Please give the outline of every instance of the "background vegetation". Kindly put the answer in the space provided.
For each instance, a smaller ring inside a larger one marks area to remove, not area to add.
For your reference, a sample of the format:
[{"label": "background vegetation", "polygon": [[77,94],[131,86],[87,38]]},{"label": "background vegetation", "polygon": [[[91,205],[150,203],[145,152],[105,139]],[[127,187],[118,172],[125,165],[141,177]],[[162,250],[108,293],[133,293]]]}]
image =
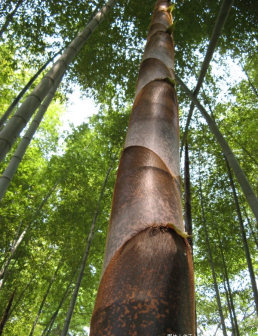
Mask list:
[{"label": "background vegetation", "polygon": [[[95,32],[71,66],[52,105],[49,109],[12,182],[0,206],[0,267],[4,266],[18,237],[25,231],[23,239],[12,257],[8,270],[1,281],[0,300],[0,319],[11,296],[15,292],[12,308],[3,335],[21,336],[29,334],[49,285],[52,282],[33,335],[46,335],[46,331],[55,317],[50,335],[60,335],[103,183],[116,151],[122,148],[131,108],[138,71],[154,3],[146,0],[119,1],[107,18]],[[227,271],[238,323],[240,335],[257,335],[258,322],[233,194],[225,160],[218,145],[199,112],[195,111],[188,135],[190,164],[194,242],[193,252],[195,271],[198,334],[203,335],[222,335],[221,326],[204,228],[206,224],[228,335],[234,332],[227,299],[228,291],[225,275]],[[258,126],[258,52],[258,3],[253,0],[243,1],[235,0],[199,97],[216,122],[232,148],[255,191],[258,195]],[[84,27],[96,9],[100,9],[104,1],[78,0],[49,1],[27,0],[19,1],[3,0],[0,5],[0,26],[8,25],[1,38],[0,45],[0,112],[4,112],[18,93],[37,70],[52,56],[62,48]],[[174,34],[175,42],[176,73],[194,90],[221,2],[203,0],[195,1],[177,1],[174,17],[177,22]],[[70,329],[70,335],[87,335],[86,327],[89,323],[100,276],[118,157],[117,157],[102,198],[97,224]],[[66,96],[74,84],[78,84],[83,94],[94,98],[99,105],[99,112],[87,122],[72,130],[69,135],[60,133],[60,119],[66,108]],[[236,182],[236,188],[254,270],[258,274],[258,226]],[[189,109],[190,101],[178,86],[178,96],[180,111],[180,130],[182,135]],[[0,167],[4,170],[14,150]],[[185,165],[182,154],[182,170]]]}]

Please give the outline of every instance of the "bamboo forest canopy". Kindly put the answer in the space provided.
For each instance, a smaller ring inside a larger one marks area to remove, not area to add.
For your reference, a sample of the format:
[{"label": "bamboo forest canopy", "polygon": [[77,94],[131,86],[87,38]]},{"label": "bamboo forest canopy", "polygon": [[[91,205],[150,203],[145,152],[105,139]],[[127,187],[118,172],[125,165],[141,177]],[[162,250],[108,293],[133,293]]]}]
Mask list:
[{"label": "bamboo forest canopy", "polygon": [[[69,331],[70,335],[87,335],[100,277],[117,167],[123,144],[134,97],[137,78],[155,1],[126,0],[117,2],[71,63],[62,82],[1,203],[0,212],[0,322],[4,315],[9,302],[13,298],[2,335],[60,335],[62,330],[92,224],[97,213],[96,224]],[[193,237],[193,249],[198,335],[256,335],[258,324],[254,288],[255,277],[258,271],[258,224],[236,179],[232,175],[221,149],[200,112],[195,108],[188,131],[187,142],[189,151]],[[255,0],[242,1],[235,0],[229,13],[198,96],[200,101],[228,142],[257,197],[258,191],[258,127],[258,6]],[[87,24],[106,2],[102,1],[2,0],[0,6],[0,114],[3,115],[20,91],[45,63],[49,62],[19,102],[18,107],[47,72],[58,56]],[[172,15],[176,23],[173,34],[175,42],[175,73],[194,91],[218,15],[222,1],[200,1],[178,0]],[[73,126],[69,132],[62,131],[61,125],[68,97],[76,84],[84,95],[93,98],[98,106],[98,113],[77,127]],[[181,86],[177,84],[180,119],[180,134],[183,138],[191,101]],[[1,164],[1,174],[5,170],[18,145],[18,140]],[[185,151],[183,146],[181,161],[182,179],[184,183]],[[250,261],[254,272],[253,280],[250,271]],[[218,307],[218,296],[221,302],[221,310]],[[221,311],[225,321],[223,329]],[[184,209],[184,190],[183,190],[182,203]],[[246,247],[250,256],[247,262]],[[214,274],[218,287],[214,286]]]}]

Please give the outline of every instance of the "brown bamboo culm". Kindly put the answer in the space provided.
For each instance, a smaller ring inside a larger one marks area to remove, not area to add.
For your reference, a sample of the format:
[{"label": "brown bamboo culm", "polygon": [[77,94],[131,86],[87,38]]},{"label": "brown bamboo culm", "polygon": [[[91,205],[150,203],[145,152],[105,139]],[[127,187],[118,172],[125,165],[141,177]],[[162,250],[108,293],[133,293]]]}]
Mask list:
[{"label": "brown bamboo culm", "polygon": [[184,230],[181,203],[181,187],[179,163],[179,123],[177,99],[173,82],[174,76],[174,43],[171,34],[173,28],[169,2],[158,0],[155,8],[140,69],[136,91],[136,96],[130,120],[123,154],[120,161],[114,193],[112,209],[107,239],[103,270],[91,323],[90,336],[109,335],[145,335],[152,336],[172,334],[195,334],[194,288],[191,249],[186,239],[181,236]]}]

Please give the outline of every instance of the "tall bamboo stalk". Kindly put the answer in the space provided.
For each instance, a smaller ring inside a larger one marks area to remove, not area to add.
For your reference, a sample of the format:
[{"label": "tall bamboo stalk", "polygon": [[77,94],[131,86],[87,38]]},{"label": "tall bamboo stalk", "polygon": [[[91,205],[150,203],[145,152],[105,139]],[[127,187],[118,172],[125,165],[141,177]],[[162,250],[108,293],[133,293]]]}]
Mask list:
[{"label": "tall bamboo stalk", "polygon": [[62,77],[70,64],[89,38],[93,32],[99,25],[115,4],[116,0],[108,0],[108,1],[85,28],[70,44],[37,86],[20,107],[0,133],[0,162],[1,162],[14,143],[25,126],[48,93],[54,86],[57,80]]},{"label": "tall bamboo stalk", "polygon": [[227,305],[229,312],[230,319],[231,323],[232,331],[232,336],[235,336],[236,335],[235,332],[234,320],[233,319],[232,311],[230,302],[228,289],[226,285],[225,278],[224,274],[222,272],[221,276],[222,274],[223,285],[226,297]]},{"label": "tall bamboo stalk", "polygon": [[[36,271],[31,277],[29,282],[28,282],[19,296],[17,300],[14,305],[13,305],[9,315],[8,316],[8,320],[11,315],[12,317],[12,314],[16,309],[20,303],[22,299],[24,294],[31,284],[34,279],[35,281]],[[43,263],[41,266],[42,268],[50,258],[52,255],[51,253]]]},{"label": "tall bamboo stalk", "polygon": [[[193,93],[194,96],[197,97],[203,82],[206,74],[215,49],[221,34],[234,0],[223,0],[212,34],[202,66],[196,87]],[[195,105],[193,101],[191,103],[186,125],[181,144],[180,156],[181,156],[182,150],[185,142],[187,138],[188,128],[189,127],[193,111]]]},{"label": "tall bamboo stalk", "polygon": [[34,119],[30,125],[24,136],[21,141],[3,174],[0,178],[0,201],[1,201],[11,181],[17,170],[20,163],[21,162],[28,147],[42,120],[55,94],[62,79],[62,76],[55,84],[53,88],[49,92],[43,103],[41,105]]},{"label": "tall bamboo stalk", "polygon": [[169,1],[157,0],[139,73],[134,104],[129,123],[124,150],[120,161],[114,193],[101,280],[90,327],[90,336],[108,335],[164,335],[172,333],[181,334],[195,333],[194,287],[191,249],[186,239],[182,214],[179,157],[179,121],[177,100],[174,85],[174,43],[171,34],[173,27]]},{"label": "tall bamboo stalk", "polygon": [[2,335],[4,327],[8,319],[8,318],[12,304],[14,297],[15,293],[15,289],[12,295],[4,312],[4,314],[1,321],[0,322],[0,336]]},{"label": "tall bamboo stalk", "polygon": [[250,85],[253,91],[257,98],[258,98],[258,92],[254,85],[253,84],[247,72],[242,65],[242,70],[244,71]]},{"label": "tall bamboo stalk", "polygon": [[54,59],[61,51],[60,49],[59,51],[46,62],[29,81],[20,92],[8,108],[1,117],[0,122],[0,130],[8,118],[11,114],[13,110],[19,102],[20,100],[28,90],[30,87],[39,76]]},{"label": "tall bamboo stalk", "polygon": [[202,221],[204,229],[206,243],[208,250],[209,259],[211,268],[214,286],[214,287],[216,294],[216,298],[220,317],[223,333],[224,336],[227,336],[227,333],[224,318],[221,302],[220,297],[220,295],[217,283],[216,275],[214,267],[213,258],[211,249],[209,241],[209,237],[207,227],[205,214],[202,187],[200,170],[200,166],[199,169],[199,178],[200,200],[202,216]]},{"label": "tall bamboo stalk", "polygon": [[185,231],[191,236],[187,238],[187,239],[192,249],[193,249],[192,232],[192,223],[191,204],[191,199],[190,180],[189,157],[188,152],[188,143],[186,139],[185,146],[185,158],[184,177],[184,181],[185,201]]},{"label": "tall bamboo stalk", "polygon": [[107,172],[97,204],[96,209],[88,237],[86,246],[82,260],[80,269],[77,280],[71,299],[70,304],[68,309],[61,336],[66,336],[68,332],[70,323],[71,321],[79,290],[83,276],[84,270],[86,265],[89,252],[94,233],[94,232],[99,214],[100,206],[107,182],[115,161],[117,157],[118,151],[118,149],[113,159]]},{"label": "tall bamboo stalk", "polygon": [[38,312],[36,316],[30,333],[29,336],[32,336],[34,332],[36,326],[39,318],[41,314],[43,307],[46,301],[47,297],[54,282],[56,278],[56,276],[62,265],[62,260],[60,260],[60,261],[51,280],[50,281],[48,287],[40,305]]},{"label": "tall bamboo stalk", "polygon": [[[19,236],[19,233],[22,222],[21,220],[17,231],[16,236],[12,244],[11,250],[8,258],[7,258],[0,271],[0,290],[1,290],[5,282],[7,271],[14,254],[17,250],[23,239],[25,235],[30,228],[33,222],[32,220],[25,228]],[[45,204],[56,188],[60,180],[60,178],[55,184],[54,186],[48,193],[41,203],[34,216],[35,218],[39,214]]]},{"label": "tall bamboo stalk", "polygon": [[255,276],[253,268],[253,266],[250,254],[247,240],[244,226],[241,212],[235,187],[229,164],[227,158],[225,158],[226,163],[228,172],[229,180],[230,178],[230,183],[233,193],[235,204],[236,209],[238,217],[240,228],[241,233],[247,262],[253,293],[256,308],[256,312],[258,316],[258,293]]},{"label": "tall bamboo stalk", "polygon": [[247,222],[253,238],[257,247],[258,250],[258,232],[256,229],[256,232],[255,232],[250,220],[249,216],[248,215],[244,206],[242,208],[244,211]]},{"label": "tall bamboo stalk", "polygon": [[205,109],[200,103],[198,99],[194,96],[181,79],[176,75],[176,79],[182,88],[191,100],[193,100],[195,104],[205,119],[211,131],[215,136],[217,140],[220,145],[222,150],[228,161],[228,162],[232,168],[235,175],[242,189],[247,201],[255,216],[258,223],[258,200],[251,186],[232,151],[227,142],[219,130],[214,120],[210,116]]},{"label": "tall bamboo stalk", "polygon": [[50,333],[56,318],[58,315],[59,311],[61,308],[67,297],[69,290],[70,289],[74,278],[78,270],[78,267],[73,274],[71,279],[62,298],[56,310],[52,316],[49,322],[49,323],[44,330],[41,336],[48,336]]},{"label": "tall bamboo stalk", "polygon": [[232,324],[234,327],[234,334],[237,334],[235,335],[240,336],[239,332],[238,323],[236,316],[235,309],[234,305],[233,298],[229,281],[229,279],[226,264],[225,260],[221,238],[217,225],[215,225],[218,237],[221,255],[223,264],[223,268],[225,275],[225,279],[227,284],[227,288],[229,295],[230,307],[232,311],[233,316],[234,324]]}]

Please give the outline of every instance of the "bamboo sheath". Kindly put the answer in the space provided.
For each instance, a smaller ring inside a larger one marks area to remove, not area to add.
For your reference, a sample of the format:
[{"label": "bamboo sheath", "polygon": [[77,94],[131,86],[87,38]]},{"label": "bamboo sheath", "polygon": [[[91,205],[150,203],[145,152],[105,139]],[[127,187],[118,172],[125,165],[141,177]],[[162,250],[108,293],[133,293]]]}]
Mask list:
[{"label": "bamboo sheath", "polygon": [[74,59],[77,54],[84,45],[94,31],[104,19],[116,2],[116,0],[109,0],[94,17],[81,33],[80,32],[65,50],[61,56],[33,91],[27,98],[0,133],[0,161],[2,161],[7,153],[11,148],[22,130],[48,93],[53,87],[58,79],[63,76],[69,65]]},{"label": "bamboo sheath", "polygon": [[117,175],[107,239],[102,277],[91,322],[90,336],[105,335],[166,335],[171,333],[182,334],[195,333],[194,293],[192,257],[189,243],[168,225],[172,224],[180,231],[184,231],[181,204],[181,194],[179,160],[179,123],[176,93],[173,85],[168,78],[174,78],[174,42],[167,29],[172,24],[172,16],[168,10],[170,2],[158,0],[155,9],[139,74],[135,99],[127,133],[124,151],[121,158]]},{"label": "bamboo sheath", "polygon": [[221,147],[223,152],[235,175],[239,183],[248,203],[254,214],[258,223],[258,200],[249,182],[246,177],[230,147],[219,130],[214,120],[210,116],[197,98],[191,92],[178,76],[176,76],[176,80],[185,92],[194,103],[197,107],[205,119],[210,128],[210,129],[215,136]]}]

